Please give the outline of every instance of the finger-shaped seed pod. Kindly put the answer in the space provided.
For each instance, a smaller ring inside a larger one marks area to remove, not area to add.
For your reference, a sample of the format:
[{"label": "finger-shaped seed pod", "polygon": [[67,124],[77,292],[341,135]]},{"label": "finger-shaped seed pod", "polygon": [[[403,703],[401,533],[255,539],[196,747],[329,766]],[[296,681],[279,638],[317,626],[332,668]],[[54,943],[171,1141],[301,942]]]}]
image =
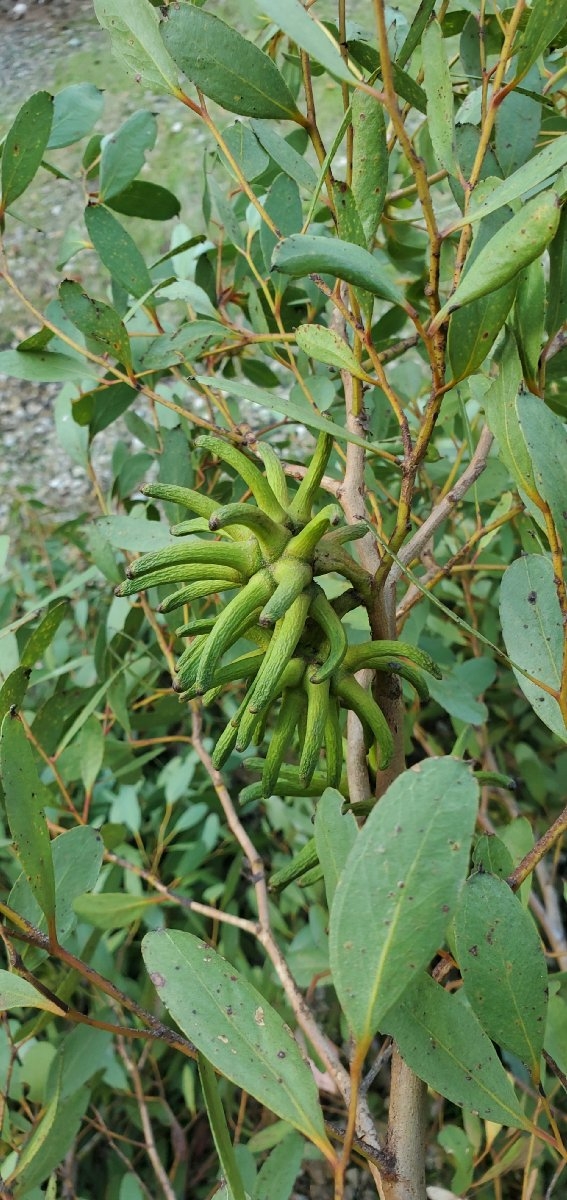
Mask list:
[{"label": "finger-shaped seed pod", "polygon": [[303,681],[307,698],[307,714],[305,728],[305,733],[299,768],[300,780],[306,784],[310,781],[320,760],[329,710],[329,681],[314,685],[307,676]]},{"label": "finger-shaped seed pod", "polygon": [[425,651],[408,643],[392,640],[377,640],[355,645],[348,648],[343,665],[345,669],[352,673],[364,667],[375,667],[382,659],[405,659],[437,678],[442,678],[442,673],[440,667]]},{"label": "finger-shaped seed pod", "polygon": [[223,655],[238,635],[237,631],[242,628],[242,624],[259,605],[265,603],[274,590],[274,582],[268,569],[263,569],[255,574],[247,584],[220,614],[203,650],[197,682],[198,691],[202,694],[212,686],[215,668]]},{"label": "finger-shaped seed pod", "polygon": [[135,579],[128,579],[116,588],[115,594],[119,596],[127,596],[155,586],[176,582],[193,583],[203,579],[225,581],[230,582],[236,585],[244,582],[240,573],[228,567],[205,564],[193,564],[183,563],[161,568]]},{"label": "finger-shaped seed pod", "polygon": [[267,627],[273,625],[284,616],[294,602],[310,585],[312,578],[312,568],[306,563],[295,561],[289,561],[283,558],[272,567],[272,577],[277,586],[269,600],[262,609],[259,620],[260,626]]},{"label": "finger-shaped seed pod", "polygon": [[331,525],[337,525],[341,518],[341,511],[337,505],[331,504],[324,508],[297,534],[288,542],[285,552],[285,556],[290,558],[307,561],[311,559],[318,544]]},{"label": "finger-shaped seed pod", "polygon": [[285,669],[293,656],[304,629],[311,598],[303,592],[293,602],[275,629],[256,680],[250,701],[250,706],[253,711],[261,711],[267,702],[267,697],[272,694],[273,687],[281,678]]},{"label": "finger-shaped seed pod", "polygon": [[276,559],[282,554],[291,535],[289,531],[274,521],[266,513],[250,504],[233,503],[218,508],[211,516],[209,522],[209,528],[214,531],[238,524],[245,526],[254,534],[266,560],[271,562]]},{"label": "finger-shaped seed pod", "polygon": [[393,739],[391,732],[382,711],[369,692],[364,689],[352,675],[341,672],[337,680],[333,682],[334,689],[345,706],[355,712],[364,726],[370,731],[378,747],[380,769],[384,769],[388,764],[392,756],[394,748]]},{"label": "finger-shaped seed pod", "polygon": [[317,622],[324,634],[327,644],[327,651],[324,661],[310,674],[311,682],[316,684],[325,682],[341,664],[348,648],[347,636],[339,618],[321,588],[317,587],[309,611],[312,618]]},{"label": "finger-shaped seed pod", "polygon": [[238,449],[219,438],[213,435],[206,434],[197,438],[195,444],[198,448],[207,450],[232,467],[246,483],[254,496],[259,507],[270,517],[278,523],[285,523],[287,516],[285,510],[279,502],[266,479],[252,461]]},{"label": "finger-shaped seed pod", "polygon": [[287,512],[289,504],[289,497],[287,481],[279,456],[268,442],[255,442],[254,449],[264,465],[268,482],[273,492],[283,509]]},{"label": "finger-shaped seed pod", "polygon": [[304,477],[289,507],[289,514],[297,524],[304,524],[310,520],[313,504],[321,483],[333,446],[333,439],[328,433],[319,433],[317,440],[316,447]]},{"label": "finger-shaped seed pod", "polygon": [[157,612],[168,613],[186,604],[189,605],[199,599],[236,589],[240,584],[222,579],[215,579],[211,580],[205,579],[182,588],[170,595],[158,605]]},{"label": "finger-shaped seed pod", "polygon": [[262,774],[263,797],[267,798],[273,793],[285,755],[289,750],[292,743],[294,731],[301,718],[304,705],[304,695],[300,689],[291,689],[283,693],[279,712],[270,739]]},{"label": "finger-shaped seed pod", "polygon": [[270,876],[268,883],[270,891],[279,892],[296,880],[300,878],[319,864],[315,838],[312,837],[286,867],[282,868]]},{"label": "finger-shaped seed pod", "polygon": [[204,568],[209,564],[227,567],[237,571],[247,578],[262,566],[261,556],[255,539],[249,538],[249,542],[240,544],[198,540],[165,547],[158,551],[145,554],[130,564],[126,572],[128,577],[134,579],[155,570],[183,563],[194,565],[203,564]]},{"label": "finger-shaped seed pod", "polygon": [[336,788],[340,787],[343,763],[343,748],[339,704],[337,698],[333,695],[329,695],[329,704],[325,726],[324,738],[327,772],[327,786]]}]

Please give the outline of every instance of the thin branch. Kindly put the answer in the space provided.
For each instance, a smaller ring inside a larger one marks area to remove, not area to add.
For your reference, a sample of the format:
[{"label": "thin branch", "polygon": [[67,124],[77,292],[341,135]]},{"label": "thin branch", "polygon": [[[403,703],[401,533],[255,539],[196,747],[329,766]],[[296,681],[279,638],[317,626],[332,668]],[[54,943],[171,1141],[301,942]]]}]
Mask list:
[{"label": "thin branch", "polygon": [[152,1125],[150,1119],[138,1069],[135,1063],[129,1056],[122,1040],[117,1038],[117,1050],[131,1079],[138,1106],[146,1150],[157,1181],[160,1186],[164,1200],[177,1200],[176,1193],[171,1184],[160,1158],[155,1142]]},{"label": "thin branch", "polygon": [[565,806],[561,813],[553,823],[539,839],[528,853],[524,857],[506,881],[515,892],[528,876],[534,871],[536,867],[551,848],[563,835],[567,830],[567,806]]},{"label": "thin branch", "polygon": [[402,565],[409,565],[413,559],[418,558],[435,532],[444,522],[469,489],[474,484],[486,467],[489,453],[493,442],[493,436],[488,427],[484,426],[474,453],[467,467],[461,476],[435,507],[407,544],[401,548],[398,554],[399,563],[394,563],[389,575],[388,585],[392,589],[403,575]]}]

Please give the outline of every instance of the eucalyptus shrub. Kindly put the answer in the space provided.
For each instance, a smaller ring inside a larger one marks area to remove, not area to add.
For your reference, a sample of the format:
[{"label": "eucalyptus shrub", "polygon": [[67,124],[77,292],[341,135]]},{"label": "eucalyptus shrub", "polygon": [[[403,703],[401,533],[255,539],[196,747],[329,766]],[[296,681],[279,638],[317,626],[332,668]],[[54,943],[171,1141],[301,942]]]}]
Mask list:
[{"label": "eucalyptus shrub", "polygon": [[[1,167],[2,282],[35,323],[27,339],[0,353],[0,371],[20,379],[63,384],[55,408],[63,449],[89,473],[101,513],[58,524],[35,502],[48,542],[23,559],[16,526],[2,598],[2,940],[0,1060],[4,1196],[96,1196],[289,1200],[321,1168],[327,1195],[343,1200],[350,1161],[385,1200],[448,1196],[559,1196],[563,1166],[567,944],[556,890],[567,741],[565,323],[567,314],[564,79],[567,3],[542,0],[494,11],[472,0],[391,7],[253,0],[244,33],[204,3],[94,0],[96,14],[143,105],[115,130],[105,128],[103,94],[90,83],[30,96],[3,137]],[[35,178],[45,172],[77,182],[83,206],[56,256],[66,275],[43,314],[13,276],[11,234],[15,220],[33,220]],[[186,214],[166,179],[147,178],[146,157],[156,142],[155,95],[181,114],[186,148],[205,129],[201,212]],[[91,456],[96,439],[118,421],[110,487],[97,475]],[[140,221],[161,222],[158,244]]]}]

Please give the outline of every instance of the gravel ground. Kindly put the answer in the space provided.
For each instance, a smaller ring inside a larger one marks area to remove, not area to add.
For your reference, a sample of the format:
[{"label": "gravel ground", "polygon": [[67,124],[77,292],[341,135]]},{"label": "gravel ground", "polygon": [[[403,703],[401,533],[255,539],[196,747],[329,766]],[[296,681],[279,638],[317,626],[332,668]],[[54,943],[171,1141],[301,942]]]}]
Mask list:
[{"label": "gravel ground", "polygon": [[[53,403],[60,386],[24,382],[0,375],[0,516],[5,516],[11,502],[22,488],[34,487],[35,494],[51,507],[71,513],[78,512],[89,502],[90,485],[84,471],[64,458],[56,436],[53,418]],[[40,86],[49,88],[60,63],[81,48],[102,48],[105,43],[94,17],[91,0],[49,0],[44,4],[31,0],[25,6],[12,0],[0,0],[0,76],[4,82],[4,96],[14,114],[25,98]],[[17,282],[42,307],[53,294],[55,283],[51,242],[59,237],[64,227],[65,205],[61,205],[51,176],[46,176],[37,191],[41,209],[39,225],[29,225],[10,220],[6,238],[10,267]],[[6,288],[0,281],[0,348],[10,348],[37,326],[23,309],[16,309]],[[103,448],[98,464],[103,470],[108,460],[108,447]],[[42,73],[38,82],[38,62]]]}]

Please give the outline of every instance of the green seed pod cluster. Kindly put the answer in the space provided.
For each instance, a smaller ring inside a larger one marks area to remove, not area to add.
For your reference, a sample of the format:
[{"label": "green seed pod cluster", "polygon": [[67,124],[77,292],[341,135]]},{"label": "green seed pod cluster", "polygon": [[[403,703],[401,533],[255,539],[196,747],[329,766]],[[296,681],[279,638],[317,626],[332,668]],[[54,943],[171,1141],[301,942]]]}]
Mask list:
[{"label": "green seed pod cluster", "polygon": [[[393,751],[392,736],[378,703],[354,676],[363,667],[396,673],[412,682],[421,698],[428,694],[422,671],[439,673],[430,657],[401,642],[371,642],[350,647],[341,617],[368,597],[369,578],[343,545],[366,534],[366,524],[341,525],[341,510],[331,503],[312,516],[312,508],[331,452],[332,438],[322,433],[304,480],[291,498],[279,458],[267,444],[258,448],[264,472],[245,454],[214,435],[201,436],[195,444],[235,469],[252,494],[253,501],[218,506],[211,498],[191,489],[155,483],[144,488],[145,494],[181,505],[208,522],[211,533],[222,534],[221,541],[196,536],[194,519],[171,528],[180,543],[140,557],[128,569],[128,578],[116,591],[123,596],[168,583],[179,585],[158,607],[166,613],[206,597],[236,591],[216,617],[192,619],[176,632],[191,639],[177,662],[174,687],[186,701],[202,696],[206,705],[213,701],[225,685],[240,680],[247,685],[243,700],[217,741],[212,760],[219,769],[231,754],[262,743],[268,718],[273,718],[259,786],[262,797],[273,793],[283,772],[296,771],[298,794],[306,794],[314,782],[338,786],[344,769],[340,708],[355,711],[365,728],[369,746],[376,743],[378,765],[385,768]],[[333,602],[329,600],[315,578],[330,571],[342,575],[351,586]],[[237,658],[225,661],[232,647],[244,637],[256,648]],[[284,768],[284,760],[296,740],[300,766]],[[318,777],[323,750],[326,759],[320,781]]]}]

